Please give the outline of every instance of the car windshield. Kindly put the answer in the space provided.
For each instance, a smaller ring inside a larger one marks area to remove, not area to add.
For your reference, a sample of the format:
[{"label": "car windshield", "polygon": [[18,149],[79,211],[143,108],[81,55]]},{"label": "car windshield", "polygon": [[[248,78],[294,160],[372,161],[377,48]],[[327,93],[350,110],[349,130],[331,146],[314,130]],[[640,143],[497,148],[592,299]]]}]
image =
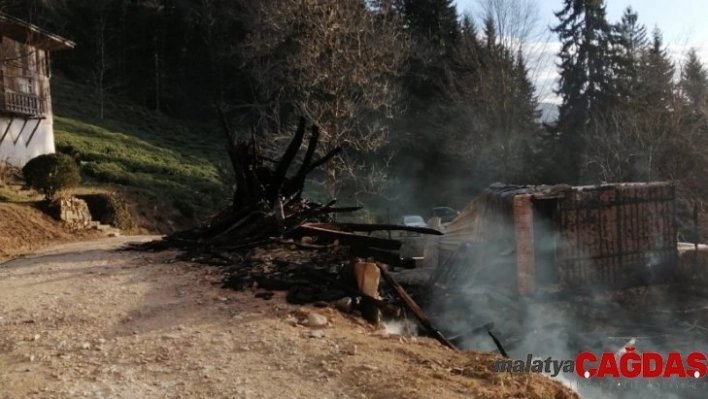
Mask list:
[{"label": "car windshield", "polygon": [[404,222],[405,224],[420,223],[425,224],[425,222],[422,217],[418,216],[407,216],[405,217],[404,218]]}]

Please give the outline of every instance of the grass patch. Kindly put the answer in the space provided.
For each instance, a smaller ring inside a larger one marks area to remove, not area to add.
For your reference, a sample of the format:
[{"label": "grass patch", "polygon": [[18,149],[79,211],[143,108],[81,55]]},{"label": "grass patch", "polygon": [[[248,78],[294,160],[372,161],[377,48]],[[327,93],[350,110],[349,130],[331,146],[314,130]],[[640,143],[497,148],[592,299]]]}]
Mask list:
[{"label": "grass patch", "polygon": [[228,196],[228,190],[233,180],[228,167],[228,156],[224,149],[223,140],[218,133],[205,128],[195,128],[141,107],[111,99],[106,100],[103,120],[100,116],[99,99],[90,88],[55,76],[52,81],[55,139],[57,151],[78,156],[83,174],[100,183],[133,187],[152,191],[170,203],[186,217],[202,217],[213,212]]}]

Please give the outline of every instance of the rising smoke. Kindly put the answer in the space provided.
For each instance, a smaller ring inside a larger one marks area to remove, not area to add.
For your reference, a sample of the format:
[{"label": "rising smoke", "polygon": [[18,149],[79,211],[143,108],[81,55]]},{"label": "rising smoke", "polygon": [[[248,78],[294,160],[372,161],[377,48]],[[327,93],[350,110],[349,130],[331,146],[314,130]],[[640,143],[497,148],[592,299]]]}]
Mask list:
[{"label": "rising smoke", "polygon": [[[708,320],[708,314],[705,310],[708,300],[699,305],[675,287],[664,285],[608,292],[604,287],[595,287],[586,294],[541,302],[528,302],[513,293],[514,287],[505,287],[498,283],[509,277],[509,268],[515,269],[515,257],[504,247],[512,244],[498,240],[475,247],[496,251],[498,256],[486,258],[482,272],[468,257],[465,273],[456,274],[456,295],[436,291],[426,299],[425,310],[441,330],[453,335],[463,334],[463,340],[458,344],[462,349],[482,351],[496,351],[496,346],[485,332],[464,337],[464,333],[490,321],[495,323],[494,334],[500,337],[511,359],[525,359],[528,354],[541,358],[574,359],[579,352],[589,351],[597,354],[621,351],[628,342],[634,342],[638,352],[656,352],[664,354],[677,351],[686,354],[695,351],[707,352],[708,329],[696,334],[700,327],[695,327],[689,332],[684,325]],[[662,380],[649,383],[645,380],[621,381],[603,380],[593,383],[582,381],[575,375],[560,374],[556,379],[575,390],[585,399],[606,398],[638,399],[661,398],[705,398],[708,394],[708,385],[704,380],[694,381]],[[555,251],[552,227],[538,225],[535,231],[536,252]],[[646,273],[652,273],[659,263],[655,256],[646,256]]]}]

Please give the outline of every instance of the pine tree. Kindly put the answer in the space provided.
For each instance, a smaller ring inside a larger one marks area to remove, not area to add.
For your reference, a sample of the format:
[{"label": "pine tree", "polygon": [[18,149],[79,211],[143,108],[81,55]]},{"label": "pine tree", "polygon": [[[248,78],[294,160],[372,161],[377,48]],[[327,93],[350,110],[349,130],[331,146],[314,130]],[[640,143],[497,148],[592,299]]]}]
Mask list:
[{"label": "pine tree", "polygon": [[517,116],[518,120],[517,124],[520,126],[534,126],[540,115],[538,108],[538,98],[535,92],[535,88],[529,76],[529,71],[522,51],[519,49],[514,70],[515,72],[516,88],[517,97],[515,103],[519,105],[521,111]]},{"label": "pine tree", "polygon": [[416,45],[416,50],[409,61],[409,72],[407,81],[413,100],[421,99],[426,103],[444,92],[444,87],[440,84],[444,79],[445,70],[449,67],[455,49],[460,40],[460,32],[457,17],[457,12],[452,0],[398,0],[398,7]]},{"label": "pine tree", "polygon": [[493,51],[497,46],[497,38],[496,25],[494,20],[491,16],[484,19],[484,33],[485,43],[488,51]]},{"label": "pine tree", "polygon": [[563,179],[573,182],[579,181],[580,166],[577,162],[582,159],[584,133],[594,115],[599,115],[609,107],[616,97],[616,92],[612,74],[615,59],[612,49],[614,40],[612,29],[606,18],[605,4],[603,0],[564,0],[564,8],[554,14],[561,22],[551,30],[558,35],[562,45],[559,55],[560,60],[559,67],[560,76],[557,94],[563,99],[559,111],[559,124],[562,135],[565,156],[558,167],[569,172]]},{"label": "pine tree", "polygon": [[559,55],[560,61],[560,86],[557,92],[562,98],[561,117],[568,117],[583,122],[594,112],[606,104],[613,96],[611,73],[612,57],[611,45],[613,40],[611,28],[607,21],[604,0],[564,0],[565,8],[555,14],[561,23],[551,30],[558,34],[562,44]]},{"label": "pine tree", "polygon": [[459,40],[460,34],[458,27],[458,16],[455,5],[453,0],[400,0],[399,8],[404,16],[410,28],[416,36],[427,39],[434,48],[445,50],[443,51],[449,54]]},{"label": "pine tree", "polygon": [[[413,43],[413,53],[409,56],[402,82],[406,90],[407,104],[405,115],[395,121],[396,136],[400,138],[399,149],[403,149],[397,158],[398,174],[405,180],[414,181],[420,185],[417,190],[433,184],[439,177],[447,172],[450,165],[446,165],[447,158],[444,147],[445,141],[441,126],[446,126],[452,116],[452,111],[447,105],[449,101],[450,76],[461,35],[457,12],[453,0],[393,0]],[[410,168],[414,164],[427,165],[421,169]]]},{"label": "pine tree", "polygon": [[707,101],[708,97],[708,72],[699,58],[695,48],[691,48],[688,53],[681,77],[681,86],[683,95],[687,105],[691,111],[701,113],[706,112]]},{"label": "pine tree", "polygon": [[639,72],[642,54],[648,44],[646,29],[643,25],[638,22],[638,15],[630,6],[625,10],[620,23],[614,27],[615,33],[615,60],[614,73],[617,86],[617,92],[621,99],[627,102],[634,103],[638,95],[639,81],[640,77]]},{"label": "pine tree", "polygon": [[662,33],[657,26],[653,31],[651,44],[646,47],[642,52],[640,60],[639,73],[640,88],[639,86],[640,105],[647,107],[656,107],[659,112],[669,110],[673,101],[674,93],[674,80],[675,68],[663,44]]}]

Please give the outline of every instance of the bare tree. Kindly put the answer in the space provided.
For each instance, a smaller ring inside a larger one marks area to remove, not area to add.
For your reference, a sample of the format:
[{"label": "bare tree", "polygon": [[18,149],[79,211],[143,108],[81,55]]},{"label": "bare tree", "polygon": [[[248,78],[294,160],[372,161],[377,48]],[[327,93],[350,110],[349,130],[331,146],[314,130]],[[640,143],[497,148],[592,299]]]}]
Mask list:
[{"label": "bare tree", "polygon": [[586,168],[591,171],[592,181],[597,180],[604,182],[633,181],[650,181],[657,178],[666,169],[661,166],[661,158],[671,147],[671,140],[675,140],[677,132],[673,114],[656,112],[656,109],[642,109],[637,107],[633,109],[613,109],[606,114],[598,117],[588,133],[587,138]]},{"label": "bare tree", "polygon": [[525,44],[529,42],[536,43],[539,39],[548,37],[546,26],[540,26],[540,16],[538,4],[536,0],[478,0],[484,16],[491,19],[495,22],[495,26],[499,41],[504,47],[509,49],[514,53],[523,49]]},{"label": "bare tree", "polygon": [[371,8],[367,2],[359,0],[267,0],[254,7],[251,29],[252,34],[246,44],[247,68],[254,80],[254,90],[260,98],[259,104],[252,104],[260,116],[259,126],[272,130],[281,130],[287,126],[293,114],[302,115],[321,127],[322,153],[341,146],[344,153],[327,166],[325,184],[329,197],[335,197],[345,181],[373,171],[367,167],[373,155],[384,147],[389,141],[387,123],[400,108],[402,94],[397,84],[409,47],[409,41],[395,13],[388,7]]},{"label": "bare tree", "polygon": [[[482,16],[486,19],[494,21],[498,42],[513,53],[523,52],[529,72],[530,78],[537,83],[547,73],[548,69],[554,67],[556,51],[551,44],[552,34],[545,24],[541,23],[540,7],[537,0],[477,0],[479,12],[477,14]],[[552,93],[552,84],[548,82],[542,87],[537,87],[540,99]]]},{"label": "bare tree", "polygon": [[106,4],[103,4],[98,10],[98,15],[95,27],[95,46],[96,56],[95,66],[93,72],[94,80],[98,89],[100,108],[99,114],[100,120],[104,118],[106,92],[109,88],[107,84],[107,76],[113,68],[112,58],[110,52],[111,52],[108,35],[110,34],[108,26],[108,17],[106,11]]}]

